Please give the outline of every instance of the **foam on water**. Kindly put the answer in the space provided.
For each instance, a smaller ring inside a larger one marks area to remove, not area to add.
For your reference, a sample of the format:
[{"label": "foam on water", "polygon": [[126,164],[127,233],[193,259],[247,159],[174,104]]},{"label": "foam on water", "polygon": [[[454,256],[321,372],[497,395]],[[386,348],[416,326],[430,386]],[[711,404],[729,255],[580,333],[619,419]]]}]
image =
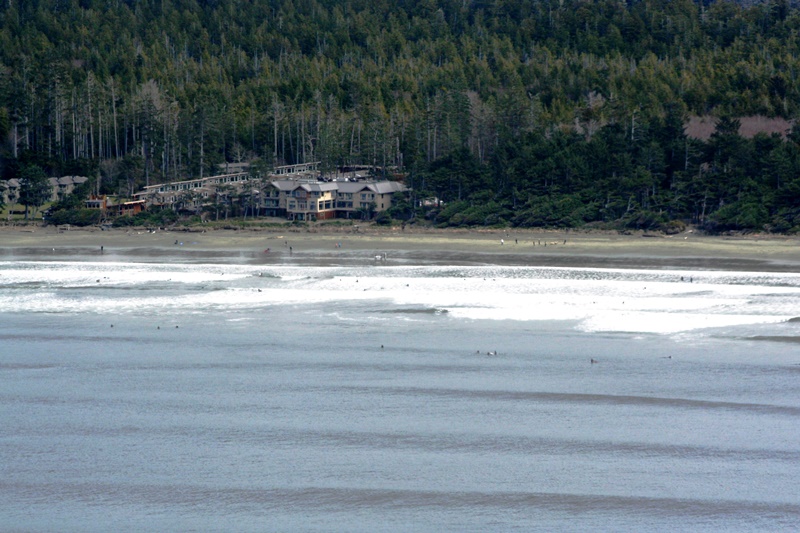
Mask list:
[{"label": "foam on water", "polygon": [[436,309],[459,319],[536,321],[551,320],[572,320],[578,329],[587,332],[624,332],[669,334],[701,329],[782,322],[800,315],[800,275],[732,272],[697,272],[525,267],[289,267],[62,262],[0,262],[0,307],[8,312],[79,313],[202,312],[209,309],[247,309],[279,305],[322,305],[346,302],[374,302],[373,310]]},{"label": "foam on water", "polygon": [[27,284],[34,284],[45,287],[80,287],[101,282],[105,284],[140,286],[158,282],[197,283],[230,279],[230,275],[241,277],[249,274],[231,269],[224,269],[218,266],[205,265],[201,267],[121,263],[51,262],[46,263],[30,262],[15,262],[11,263],[0,263],[0,286],[9,286]]}]

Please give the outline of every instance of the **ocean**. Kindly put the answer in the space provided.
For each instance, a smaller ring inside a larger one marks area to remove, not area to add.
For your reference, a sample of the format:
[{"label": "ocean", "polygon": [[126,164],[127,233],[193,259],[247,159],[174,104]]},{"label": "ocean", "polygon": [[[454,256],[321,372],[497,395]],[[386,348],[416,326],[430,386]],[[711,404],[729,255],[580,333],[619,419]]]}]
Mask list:
[{"label": "ocean", "polygon": [[164,257],[118,258],[111,256],[75,259],[65,256],[0,262],[0,531],[784,531],[800,528],[800,277],[790,273],[417,264],[395,259],[297,265],[290,261],[216,261],[210,256],[179,262]]}]

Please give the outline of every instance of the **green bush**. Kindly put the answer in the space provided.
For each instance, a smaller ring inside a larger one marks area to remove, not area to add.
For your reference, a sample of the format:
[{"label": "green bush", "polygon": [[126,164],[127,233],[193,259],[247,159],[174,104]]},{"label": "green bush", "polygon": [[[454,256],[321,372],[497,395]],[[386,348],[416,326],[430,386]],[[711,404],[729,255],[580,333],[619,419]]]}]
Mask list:
[{"label": "green bush", "polygon": [[763,204],[751,200],[749,201],[739,201],[728,204],[713,212],[703,228],[711,232],[734,230],[751,230],[762,229],[770,219],[766,208]]},{"label": "green bush", "polygon": [[672,220],[664,224],[661,229],[668,235],[673,235],[681,233],[686,230],[686,225],[683,221],[677,220]]},{"label": "green bush", "polygon": [[113,222],[113,227],[150,226],[161,227],[171,225],[178,221],[179,217],[178,214],[171,210],[162,210],[151,210],[143,211],[135,215],[129,216],[121,216],[116,218]]},{"label": "green bush", "polygon": [[385,211],[378,214],[375,220],[375,224],[382,226],[387,226],[391,225],[392,221],[392,217],[390,216],[388,212]]},{"label": "green bush", "polygon": [[466,201],[456,201],[446,204],[436,216],[436,222],[448,225],[451,218],[456,214],[466,209],[470,204]]},{"label": "green bush", "polygon": [[795,208],[785,208],[781,209],[772,217],[770,225],[770,231],[795,234],[800,232],[800,207]]},{"label": "green bush", "polygon": [[142,225],[140,222],[140,219],[135,216],[122,216],[115,219],[112,224],[113,227],[126,227]]},{"label": "green bush", "polygon": [[47,223],[55,225],[62,225],[88,226],[100,224],[102,212],[97,209],[84,209],[61,209],[50,214],[47,219]]},{"label": "green bush", "polygon": [[650,230],[662,228],[667,221],[664,213],[647,210],[637,210],[625,217],[622,221],[625,227],[633,229]]},{"label": "green bush", "polygon": [[494,201],[489,201],[488,203],[462,200],[449,203],[435,215],[434,219],[439,227],[503,226],[507,225],[512,213],[509,209]]},{"label": "green bush", "polygon": [[597,205],[592,202],[585,202],[577,195],[565,195],[556,197],[546,196],[532,198],[528,203],[525,209],[515,216],[512,222],[514,226],[521,227],[578,227],[589,221],[594,220],[598,213]]}]

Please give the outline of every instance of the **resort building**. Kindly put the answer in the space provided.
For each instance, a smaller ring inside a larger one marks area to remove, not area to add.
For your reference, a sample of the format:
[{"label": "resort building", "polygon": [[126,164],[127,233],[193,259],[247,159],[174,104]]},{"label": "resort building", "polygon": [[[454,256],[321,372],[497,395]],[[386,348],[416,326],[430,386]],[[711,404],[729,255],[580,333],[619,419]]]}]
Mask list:
[{"label": "resort building", "polygon": [[357,218],[370,217],[376,213],[385,211],[391,207],[393,194],[408,191],[401,182],[387,181],[321,181],[307,182],[291,180],[277,180],[271,183],[277,192],[271,199],[271,206],[275,210],[273,216],[284,216],[291,220],[311,221],[338,218]]},{"label": "resort building", "polygon": [[146,209],[145,202],[141,200],[124,202],[119,202],[116,197],[110,197],[106,195],[90,195],[84,202],[84,207],[88,209],[98,209],[112,215],[134,215]]},{"label": "resort building", "polygon": [[70,195],[78,185],[81,185],[88,181],[89,178],[82,176],[63,176],[65,177],[55,178],[53,177],[49,178],[52,187],[51,202],[59,201]]},{"label": "resort building", "polygon": [[[175,207],[188,210],[200,207],[212,201],[218,195],[240,194],[245,183],[252,185],[253,179],[244,164],[238,164],[236,172],[189,180],[151,185],[146,187],[140,192],[133,195],[139,200],[144,200],[148,206],[158,206]],[[290,165],[276,167],[270,175],[260,179],[265,182],[280,176],[292,176],[298,178],[308,178],[317,175],[318,162]]]},{"label": "resort building", "polygon": [[398,192],[408,190],[401,182],[365,180],[357,173],[339,174],[333,178],[318,178],[318,163],[277,167],[266,177],[253,178],[247,171],[149,186],[134,196],[148,206],[156,206],[188,212],[200,213],[204,208],[223,209],[235,201],[254,215],[261,216],[286,217],[290,220],[312,221],[336,218],[364,218],[389,209],[392,204],[392,196]]},{"label": "resort building", "polygon": [[[72,193],[76,187],[88,181],[88,178],[83,176],[64,176],[59,178],[53,177],[48,178],[50,186],[50,197],[48,201],[53,202],[59,201]],[[6,187],[0,187],[0,195],[2,195],[3,202],[7,205],[13,205],[18,202],[20,195],[20,182],[16,177],[0,183]]]}]

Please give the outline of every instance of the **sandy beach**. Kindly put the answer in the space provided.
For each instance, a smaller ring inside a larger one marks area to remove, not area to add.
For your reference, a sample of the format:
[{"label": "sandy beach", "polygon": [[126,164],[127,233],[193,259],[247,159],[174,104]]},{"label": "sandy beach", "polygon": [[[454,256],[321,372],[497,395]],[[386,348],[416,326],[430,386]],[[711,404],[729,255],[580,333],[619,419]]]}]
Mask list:
[{"label": "sandy beach", "polygon": [[530,230],[442,230],[415,228],[382,228],[374,226],[310,227],[259,229],[162,230],[89,228],[64,230],[54,227],[25,226],[13,227],[0,227],[0,260],[91,260],[224,262],[313,264],[375,262],[380,255],[387,263],[412,264],[483,264],[543,266],[765,271],[780,272],[800,272],[800,238],[783,236],[705,236],[692,231],[672,236],[638,233],[627,235],[610,232],[593,232]]}]

